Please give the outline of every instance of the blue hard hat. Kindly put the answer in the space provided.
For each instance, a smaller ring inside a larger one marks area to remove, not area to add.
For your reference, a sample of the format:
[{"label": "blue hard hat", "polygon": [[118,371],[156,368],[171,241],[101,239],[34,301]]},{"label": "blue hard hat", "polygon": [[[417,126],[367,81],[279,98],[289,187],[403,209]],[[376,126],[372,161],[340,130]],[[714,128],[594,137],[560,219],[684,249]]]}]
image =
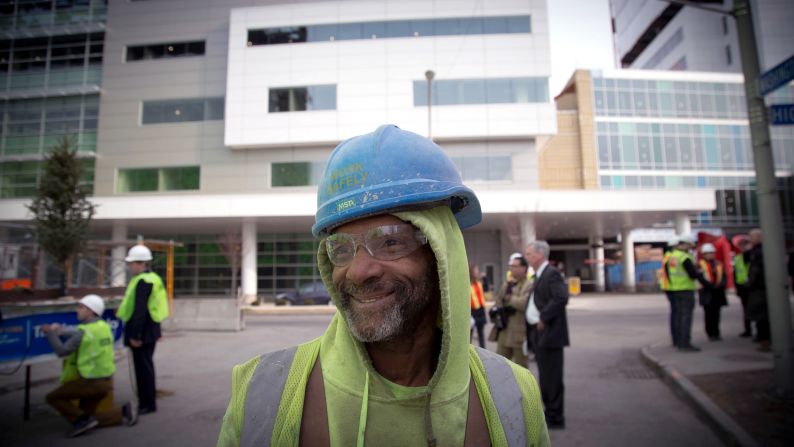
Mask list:
[{"label": "blue hard hat", "polygon": [[428,139],[414,133],[402,130],[393,125],[382,125],[375,132],[351,138],[339,144],[332,152],[319,184],[317,202],[318,206],[312,231],[315,237],[326,235],[333,229],[347,222],[365,217],[394,211],[441,205],[446,205],[450,207],[461,229],[475,225],[481,221],[482,214],[479,202],[473,191],[464,185],[454,164],[439,146]]}]

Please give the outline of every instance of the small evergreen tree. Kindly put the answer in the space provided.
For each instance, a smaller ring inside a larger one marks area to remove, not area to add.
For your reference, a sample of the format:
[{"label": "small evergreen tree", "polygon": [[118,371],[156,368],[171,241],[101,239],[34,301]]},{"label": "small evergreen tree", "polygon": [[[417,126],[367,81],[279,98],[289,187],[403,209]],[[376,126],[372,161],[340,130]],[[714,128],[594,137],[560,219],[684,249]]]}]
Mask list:
[{"label": "small evergreen tree", "polygon": [[95,207],[86,197],[86,189],[79,185],[83,170],[72,139],[65,136],[53,149],[45,160],[43,173],[39,181],[36,194],[28,208],[34,215],[34,226],[37,239],[42,248],[64,269],[61,280],[61,293],[66,294],[66,264],[69,258],[83,249],[91,220],[95,212]]}]

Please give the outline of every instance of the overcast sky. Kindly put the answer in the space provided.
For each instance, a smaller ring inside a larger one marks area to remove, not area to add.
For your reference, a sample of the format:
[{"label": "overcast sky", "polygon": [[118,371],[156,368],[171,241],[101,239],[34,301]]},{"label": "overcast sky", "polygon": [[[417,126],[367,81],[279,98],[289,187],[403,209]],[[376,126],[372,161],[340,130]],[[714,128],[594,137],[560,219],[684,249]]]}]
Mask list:
[{"label": "overcast sky", "polygon": [[594,68],[599,69],[615,67],[614,52],[611,30],[611,21],[609,9],[609,0],[548,0],[550,31],[550,39],[552,76],[550,80],[550,94],[553,98],[559,93],[576,68]]}]

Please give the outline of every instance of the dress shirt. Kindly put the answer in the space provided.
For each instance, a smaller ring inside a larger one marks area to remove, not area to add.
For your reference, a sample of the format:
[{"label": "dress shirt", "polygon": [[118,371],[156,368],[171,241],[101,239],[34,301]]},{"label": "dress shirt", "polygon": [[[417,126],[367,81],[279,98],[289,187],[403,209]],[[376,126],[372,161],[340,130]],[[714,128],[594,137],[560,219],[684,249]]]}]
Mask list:
[{"label": "dress shirt", "polygon": [[[540,312],[535,305],[534,300],[534,285],[533,290],[531,294],[530,293],[529,305],[527,306],[526,317],[527,322],[532,325],[537,324],[540,320]],[[538,269],[535,275],[534,280],[537,282],[548,264],[548,261],[544,261]]]}]

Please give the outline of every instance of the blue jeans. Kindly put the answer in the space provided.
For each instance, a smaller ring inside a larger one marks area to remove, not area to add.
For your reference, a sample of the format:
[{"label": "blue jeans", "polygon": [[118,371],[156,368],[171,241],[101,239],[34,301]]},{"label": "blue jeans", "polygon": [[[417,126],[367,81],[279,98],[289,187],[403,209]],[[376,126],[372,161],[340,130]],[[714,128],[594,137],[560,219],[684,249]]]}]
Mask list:
[{"label": "blue jeans", "polygon": [[674,332],[673,337],[675,345],[680,348],[691,346],[691,331],[693,315],[695,304],[695,291],[677,291],[668,293],[671,301],[672,315],[671,328]]}]

